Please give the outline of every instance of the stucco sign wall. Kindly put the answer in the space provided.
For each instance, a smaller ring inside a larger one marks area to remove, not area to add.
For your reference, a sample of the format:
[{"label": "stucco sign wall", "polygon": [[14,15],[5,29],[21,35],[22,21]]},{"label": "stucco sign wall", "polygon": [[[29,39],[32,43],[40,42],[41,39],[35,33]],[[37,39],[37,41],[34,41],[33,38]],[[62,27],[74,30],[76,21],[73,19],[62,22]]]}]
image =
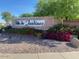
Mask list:
[{"label": "stucco sign wall", "polygon": [[12,27],[15,28],[20,28],[31,27],[37,29],[46,30],[53,26],[53,25],[57,24],[57,23],[56,19],[55,21],[53,17],[27,17],[23,18],[19,18],[14,20],[16,21],[12,22]]}]

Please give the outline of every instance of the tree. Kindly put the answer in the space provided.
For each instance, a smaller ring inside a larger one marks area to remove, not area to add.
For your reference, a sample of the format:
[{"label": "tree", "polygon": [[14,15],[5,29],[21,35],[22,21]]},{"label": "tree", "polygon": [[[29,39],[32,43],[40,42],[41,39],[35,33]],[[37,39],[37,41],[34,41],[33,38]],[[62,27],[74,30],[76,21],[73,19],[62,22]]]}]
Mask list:
[{"label": "tree", "polygon": [[63,19],[61,20],[63,24],[63,20],[68,20],[75,19],[79,18],[79,0],[39,0],[39,3],[38,1],[36,12],[34,14],[38,16],[53,16],[59,19]]},{"label": "tree", "polygon": [[2,15],[2,19],[3,19],[7,22],[11,21],[12,20],[12,16],[10,12],[2,12],[1,15]]},{"label": "tree", "polygon": [[18,17],[32,17],[33,15],[28,13],[23,13],[25,14],[22,14]]},{"label": "tree", "polygon": [[39,1],[36,7],[36,10],[33,15],[36,16],[46,16],[46,14],[48,11],[46,13],[46,9],[44,8],[47,8],[48,3],[47,5],[46,0],[39,0]]},{"label": "tree", "polygon": [[1,15],[2,15],[2,19],[3,19],[6,21],[6,25],[8,25],[12,24],[12,22],[14,18],[14,16],[12,16],[10,12],[2,12]]},{"label": "tree", "polygon": [[79,18],[79,17],[76,16],[79,16],[79,0],[60,0],[56,2],[59,4],[57,5],[56,3],[56,8],[54,12],[54,16],[58,17],[59,19],[63,19],[61,20],[63,24],[63,20],[67,20],[71,20]]}]

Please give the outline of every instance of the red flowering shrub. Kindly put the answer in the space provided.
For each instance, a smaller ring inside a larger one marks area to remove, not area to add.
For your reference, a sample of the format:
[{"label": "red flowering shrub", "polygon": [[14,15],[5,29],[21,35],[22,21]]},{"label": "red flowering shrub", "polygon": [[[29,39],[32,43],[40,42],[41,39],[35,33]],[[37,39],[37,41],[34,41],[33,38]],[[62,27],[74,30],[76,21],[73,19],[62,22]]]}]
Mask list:
[{"label": "red flowering shrub", "polygon": [[47,37],[48,39],[52,39],[62,41],[70,41],[71,35],[73,35],[69,32],[56,32],[58,33],[53,32],[51,33],[47,33]]},{"label": "red flowering shrub", "polygon": [[58,24],[52,27],[47,30],[48,34],[48,36],[47,34],[48,39],[53,39],[63,41],[70,41],[71,35],[73,34],[74,30],[76,27],[74,26],[75,27],[66,25]]},{"label": "red flowering shrub", "polygon": [[54,32],[48,32],[50,33],[46,33],[48,34],[46,35],[48,39],[56,39],[56,33]]},{"label": "red flowering shrub", "polygon": [[57,40],[66,41],[70,41],[71,35],[71,33],[67,32],[58,32],[60,33],[56,33],[58,34],[57,39]]}]

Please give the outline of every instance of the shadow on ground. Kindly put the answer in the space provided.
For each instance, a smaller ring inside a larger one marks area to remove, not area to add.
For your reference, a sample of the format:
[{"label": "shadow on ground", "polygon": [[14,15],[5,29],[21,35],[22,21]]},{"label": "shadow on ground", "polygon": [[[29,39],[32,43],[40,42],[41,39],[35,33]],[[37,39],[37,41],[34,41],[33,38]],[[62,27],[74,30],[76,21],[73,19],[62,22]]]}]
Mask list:
[{"label": "shadow on ground", "polygon": [[77,48],[77,47],[72,45],[71,43],[66,43],[66,45],[72,48]]},{"label": "shadow on ground", "polygon": [[[19,35],[16,34],[4,33],[3,33],[0,35],[0,43],[9,44],[16,44],[21,43],[25,42],[23,43],[34,44],[44,46],[52,47],[56,47],[61,44],[62,44],[62,42],[53,40],[44,39],[40,39],[34,36],[30,35],[21,35],[17,34]],[[66,45],[72,48],[78,48],[72,45],[72,44],[68,42],[67,44],[66,42]]]},{"label": "shadow on ground", "polygon": [[39,39],[31,35],[22,35],[12,34],[4,33],[0,35],[0,43],[11,44],[15,44],[24,42],[30,44],[35,44],[44,46],[55,47],[60,44],[61,44],[61,42],[53,40],[41,39]]}]

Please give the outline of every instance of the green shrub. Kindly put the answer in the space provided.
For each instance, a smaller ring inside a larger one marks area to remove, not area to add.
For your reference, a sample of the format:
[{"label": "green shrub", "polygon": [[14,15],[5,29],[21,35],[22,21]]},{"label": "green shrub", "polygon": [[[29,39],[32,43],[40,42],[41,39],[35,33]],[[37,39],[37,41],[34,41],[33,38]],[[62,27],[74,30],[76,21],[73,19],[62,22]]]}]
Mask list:
[{"label": "green shrub", "polygon": [[79,32],[79,27],[76,27],[73,32],[76,36]]},{"label": "green shrub", "polygon": [[23,28],[21,29],[6,29],[6,32],[19,34],[33,34],[34,30],[31,28]]},{"label": "green shrub", "polygon": [[71,26],[59,24],[58,24],[56,25],[55,25],[47,30],[49,32],[73,32],[75,28],[75,26]]},{"label": "green shrub", "polygon": [[31,34],[36,36],[41,34],[42,33],[44,32],[41,30],[30,28],[24,28],[18,29],[12,28],[8,29],[10,28],[5,28],[6,32],[10,33],[23,34]]},{"label": "green shrub", "polygon": [[42,37],[43,31],[44,30],[34,29],[34,34],[33,35],[37,37]]},{"label": "green shrub", "polygon": [[1,23],[0,25],[0,29],[4,28],[5,26],[4,27]]}]

